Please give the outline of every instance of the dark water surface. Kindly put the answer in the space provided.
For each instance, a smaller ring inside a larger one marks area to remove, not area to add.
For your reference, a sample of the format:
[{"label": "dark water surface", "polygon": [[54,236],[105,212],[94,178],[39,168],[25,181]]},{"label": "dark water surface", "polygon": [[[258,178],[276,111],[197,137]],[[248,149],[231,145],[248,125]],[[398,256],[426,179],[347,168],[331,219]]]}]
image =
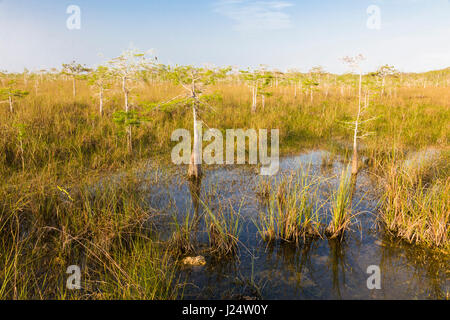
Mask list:
[{"label": "dark water surface", "polygon": [[[176,215],[180,221],[186,213],[203,215],[203,204],[196,201],[196,194],[200,195],[201,201],[208,202],[213,213],[216,205],[231,206],[240,213],[239,253],[235,258],[218,259],[207,253],[208,238],[204,227],[199,227],[198,240],[199,253],[205,256],[207,263],[204,267],[180,267],[179,276],[187,282],[183,296],[187,299],[224,299],[245,296],[259,296],[265,299],[404,299],[449,298],[449,257],[441,255],[391,239],[382,232],[376,223],[377,206],[379,202],[376,181],[366,168],[359,174],[353,199],[353,213],[358,212],[343,242],[325,239],[305,241],[298,244],[276,243],[269,245],[262,240],[255,225],[258,215],[267,211],[267,204],[257,196],[256,187],[263,177],[259,176],[257,168],[247,166],[205,167],[201,186],[194,186],[185,179],[185,169],[175,168],[168,178],[159,177],[163,186],[149,192],[149,204],[170,216]],[[280,172],[273,179],[274,186],[283,174],[300,173],[300,168],[309,168],[310,174],[327,180],[321,188],[322,197],[326,198],[330,191],[336,187],[344,165],[340,156],[334,156],[327,166],[323,166],[323,159],[330,155],[324,150],[314,150],[300,155],[284,157],[280,161]],[[372,265],[380,266],[381,274],[381,290],[371,290],[367,289],[367,268]],[[162,236],[170,237],[172,230],[167,230],[167,234]],[[151,172],[156,178],[159,173]]]}]

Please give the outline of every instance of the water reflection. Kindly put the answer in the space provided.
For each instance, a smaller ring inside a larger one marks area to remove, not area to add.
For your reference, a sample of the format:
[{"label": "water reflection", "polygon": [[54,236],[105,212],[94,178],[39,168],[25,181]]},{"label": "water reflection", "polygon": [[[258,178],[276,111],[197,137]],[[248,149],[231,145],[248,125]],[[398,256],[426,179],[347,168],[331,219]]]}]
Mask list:
[{"label": "water reflection", "polygon": [[193,179],[188,179],[188,184],[191,197],[191,201],[193,205],[194,212],[193,217],[193,225],[195,231],[199,226],[200,218],[201,218],[199,210],[201,201],[200,196],[201,198],[201,192],[202,178],[200,175],[200,177]]},{"label": "water reflection", "polygon": [[388,235],[384,235],[379,247],[380,264],[387,295],[394,291],[403,291],[403,298],[421,298],[444,299],[449,297],[450,283],[450,271],[448,267],[450,264],[450,260],[449,256],[438,252],[434,252],[393,239]]},{"label": "water reflection", "polygon": [[[437,256],[427,251],[396,242],[374,228],[378,199],[374,189],[376,182],[365,168],[351,179],[352,202],[355,210],[364,212],[356,217],[360,230],[352,230],[347,233],[344,241],[321,239],[316,240],[306,239],[298,245],[277,243],[267,244],[262,241],[255,226],[254,221],[258,214],[267,210],[267,205],[256,193],[256,184],[261,180],[251,168],[243,167],[235,168],[216,168],[204,171],[203,179],[184,181],[180,187],[169,186],[168,197],[173,197],[173,206],[182,215],[183,211],[193,212],[198,229],[202,230],[203,202],[213,207],[221,202],[239,206],[243,198],[246,199],[242,212],[239,256],[233,259],[216,259],[212,256],[207,256],[207,266],[197,269],[183,270],[190,284],[184,291],[185,298],[196,298],[217,299],[233,297],[237,294],[248,295],[248,288],[259,282],[263,299],[363,299],[376,298],[380,299],[445,298],[449,295],[449,256]],[[286,157],[280,160],[281,174],[311,165],[311,173],[328,179],[322,190],[325,198],[338,183],[340,173],[345,164],[343,157],[335,154],[323,161],[324,152],[319,150],[297,156]],[[369,265],[380,265],[382,277],[382,289],[373,291],[367,289],[366,281],[368,276],[366,270]],[[203,233],[204,238],[199,240],[208,246],[207,236]],[[273,177],[269,183],[277,183],[277,177]]]},{"label": "water reflection", "polygon": [[346,264],[345,253],[346,255],[345,247],[345,243],[337,239],[328,239],[329,253],[329,259],[328,266],[332,273],[332,287],[336,295],[340,300],[342,297],[341,288],[345,287],[346,283]]}]

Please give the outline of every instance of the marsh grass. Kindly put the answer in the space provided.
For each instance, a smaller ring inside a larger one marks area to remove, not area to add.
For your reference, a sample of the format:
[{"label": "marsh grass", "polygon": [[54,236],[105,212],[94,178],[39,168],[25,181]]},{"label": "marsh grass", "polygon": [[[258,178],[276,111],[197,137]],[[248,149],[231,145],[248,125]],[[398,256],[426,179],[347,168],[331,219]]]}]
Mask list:
[{"label": "marsh grass", "polygon": [[214,211],[202,201],[203,207],[206,213],[205,220],[209,241],[211,253],[217,257],[230,257],[234,256],[238,253],[240,228],[241,228],[240,221],[241,209],[244,201],[242,200],[237,210],[234,209],[231,201],[228,206],[224,206],[219,202],[218,208]]},{"label": "marsh grass", "polygon": [[351,180],[357,178],[349,175],[349,168],[342,170],[337,189],[333,190],[330,199],[330,210],[331,220],[326,230],[326,233],[329,238],[338,238],[342,239],[345,231],[349,226],[351,222],[352,208],[352,203],[353,183],[356,183]]},{"label": "marsh grass", "polygon": [[257,184],[256,187],[256,194],[258,197],[258,199],[264,202],[267,202],[270,196],[271,191],[273,182],[272,179],[265,179],[261,178]]},{"label": "marsh grass", "polygon": [[[102,298],[172,298],[174,293],[170,288],[176,281],[171,275],[173,271],[165,252],[156,242],[145,244],[139,243],[152,231],[147,221],[155,211],[145,205],[145,194],[135,178],[99,182],[100,178],[125,171],[148,159],[167,159],[174,144],[169,134],[178,128],[191,128],[191,113],[182,108],[167,110],[151,110],[148,106],[153,103],[167,100],[180,94],[181,90],[168,82],[135,83],[130,103],[140,119],[139,125],[132,128],[133,151],[129,153],[123,128],[114,121],[114,113],[122,109],[122,96],[118,82],[107,93],[103,116],[98,116],[98,105],[85,81],[78,81],[77,98],[73,99],[71,82],[52,74],[42,76],[40,81],[18,82],[18,89],[29,91],[29,95],[15,102],[14,114],[6,108],[0,108],[0,178],[0,299],[74,299],[93,298],[97,294]],[[355,90],[332,85],[326,94],[320,90],[314,94],[313,104],[304,94],[295,95],[293,86],[272,87],[273,95],[267,98],[265,108],[251,114],[251,94],[246,86],[230,81],[212,86],[223,98],[212,102],[215,111],[202,112],[201,118],[209,127],[223,130],[231,128],[280,129],[281,152],[290,152],[325,141],[343,143],[350,140],[352,134],[338,124],[350,120],[355,113]],[[373,99],[373,110],[368,111],[367,118],[378,117],[365,128],[375,134],[364,141],[365,151],[377,158],[374,167],[381,165],[378,175],[383,176],[393,144],[397,149],[416,148],[427,146],[445,147],[449,145],[450,95],[449,87],[423,88],[398,88],[394,96]],[[448,180],[441,176],[430,185],[429,178],[422,178],[421,183],[411,182],[398,171],[388,171],[392,179],[386,179],[387,191],[385,212],[388,229],[412,241],[448,246]],[[320,223],[317,214],[321,205],[315,204],[315,186],[306,181],[287,181],[280,189],[262,187],[262,194],[269,199],[268,213],[261,216],[258,224],[261,236],[268,241],[279,239],[294,241],[316,234]],[[211,248],[220,255],[233,253],[237,248],[239,218],[228,209],[217,212],[213,207],[206,213]],[[75,263],[81,263],[84,270],[89,270],[85,290],[77,294],[65,290],[65,268]],[[345,198],[336,197],[336,222],[342,222],[342,209]],[[148,276],[141,283],[137,276],[141,271]],[[187,235],[180,232],[179,243]],[[111,279],[115,286],[105,285]],[[147,256],[143,253],[148,249],[152,252]]]},{"label": "marsh grass", "polygon": [[[1,220],[2,231],[0,235],[2,269],[0,275],[1,282],[0,291],[2,299],[78,299],[101,298],[152,298],[159,299],[174,298],[176,294],[177,281],[173,276],[174,266],[168,263],[168,255],[162,249],[161,245],[151,237],[152,232],[151,225],[147,225],[150,210],[145,203],[143,192],[134,176],[124,176],[120,178],[97,181],[88,185],[74,186],[70,188],[57,187],[51,182],[19,201],[15,201],[9,190],[3,190]],[[82,277],[83,281],[82,290],[70,291],[65,288],[66,268],[74,264],[79,265],[83,271]],[[142,281],[153,286],[146,287],[138,281],[138,276],[142,273],[149,276]],[[103,283],[113,283],[117,286],[105,287]],[[149,252],[144,255],[144,248],[148,248]]]},{"label": "marsh grass", "polygon": [[298,243],[301,239],[320,236],[320,225],[319,212],[321,207],[318,203],[318,180],[310,175],[310,167],[306,170],[301,170],[295,175],[284,175],[281,179],[276,190],[278,192],[272,192],[267,208],[267,212],[260,212],[259,219],[255,223],[263,240],[269,242],[279,240]]},{"label": "marsh grass", "polygon": [[133,299],[146,300],[175,299],[180,297],[181,284],[176,276],[176,269],[171,256],[167,251],[162,251],[151,239],[141,238],[133,241],[127,251],[122,248],[117,248],[112,254],[112,258],[117,264],[118,271],[115,277],[107,278],[100,286],[96,298],[107,299]]},{"label": "marsh grass", "polygon": [[336,155],[335,153],[327,152],[323,154],[321,158],[321,168],[326,170],[326,169],[331,169],[336,159]]},{"label": "marsh grass", "polygon": [[297,244],[302,240],[314,239],[327,237],[333,239],[343,240],[345,232],[351,224],[353,218],[356,214],[352,212],[352,198],[356,181],[356,177],[350,175],[348,169],[344,169],[338,177],[337,187],[332,189],[330,196],[325,198],[321,195],[325,184],[336,177],[327,178],[312,175],[310,167],[305,170],[301,168],[298,172],[282,176],[276,188],[272,189],[265,211],[260,213],[258,220],[254,222],[262,239],[269,243],[278,240]]},{"label": "marsh grass", "polygon": [[393,161],[385,174],[384,183],[385,188],[380,216],[380,220],[388,232],[411,243],[416,243],[431,247],[439,248],[448,252],[450,248],[450,185],[448,161],[450,157],[448,151],[439,156],[438,163],[427,162],[416,162],[409,164],[399,161]]},{"label": "marsh grass", "polygon": [[[160,111],[151,110],[147,107],[149,103],[166,100],[179,94],[179,89],[167,83],[158,83],[154,85],[136,85],[133,107],[141,119],[139,126],[133,127],[133,154],[128,152],[123,129],[114,122],[113,112],[121,109],[122,98],[119,87],[109,90],[104,116],[98,116],[96,101],[91,98],[92,93],[85,83],[80,80],[77,100],[73,101],[70,83],[62,80],[49,79],[41,84],[42,88],[36,93],[32,89],[30,95],[19,101],[13,114],[5,109],[0,109],[0,116],[7,121],[0,123],[0,154],[1,170],[5,177],[25,171],[23,179],[43,170],[48,170],[58,176],[80,175],[87,172],[112,170],[135,164],[138,160],[169,153],[174,144],[170,139],[170,133],[177,128],[191,128],[191,114],[182,108]],[[356,106],[351,103],[353,97],[339,96],[337,88],[325,96],[318,92],[313,104],[295,98],[288,87],[273,88],[274,95],[267,99],[265,109],[252,114],[249,105],[250,94],[244,86],[222,83],[211,88],[221,95],[222,99],[213,102],[215,111],[202,114],[202,119],[209,127],[221,130],[229,128],[280,129],[280,145],[283,152],[297,150],[302,145],[313,145],[321,141],[341,140],[350,139],[351,133],[341,127],[340,122],[350,120]],[[375,107],[367,117],[377,117],[376,121],[368,123],[367,131],[378,133],[365,143],[373,149],[386,149],[394,139],[398,146],[448,145],[448,129],[444,124],[450,121],[450,113],[448,107],[449,96],[447,88],[431,88],[421,91],[427,98],[418,101],[413,98],[418,92],[418,88],[401,88],[396,96],[389,100],[378,98],[373,101]]]},{"label": "marsh grass", "polygon": [[196,240],[195,231],[196,233],[195,227],[197,224],[197,219],[192,218],[190,213],[187,212],[184,218],[182,223],[179,223],[177,218],[178,217],[174,216],[174,220],[175,230],[172,235],[171,239],[169,240],[168,247],[169,251],[176,257],[186,256],[195,252],[195,244]]},{"label": "marsh grass", "polygon": [[[237,209],[234,206],[235,202],[231,200],[226,200],[221,196],[217,185],[211,184],[205,194],[201,194],[199,185],[195,186],[191,193],[193,204],[193,215],[189,209],[182,217],[182,223],[178,222],[179,217],[174,216],[174,223],[175,229],[168,243],[168,248],[172,255],[179,258],[198,253],[210,255],[214,258],[228,258],[235,257],[238,252],[239,242],[239,236],[241,229],[241,209],[245,201],[245,197],[241,200]],[[206,250],[203,236],[206,233],[209,244]]]}]

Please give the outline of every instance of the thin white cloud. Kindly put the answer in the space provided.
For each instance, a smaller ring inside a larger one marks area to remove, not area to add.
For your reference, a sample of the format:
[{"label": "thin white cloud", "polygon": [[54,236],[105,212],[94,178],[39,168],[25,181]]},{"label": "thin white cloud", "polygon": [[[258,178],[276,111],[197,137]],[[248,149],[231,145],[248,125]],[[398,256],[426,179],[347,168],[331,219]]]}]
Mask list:
[{"label": "thin white cloud", "polygon": [[283,11],[288,8],[294,5],[292,3],[284,1],[265,1],[243,0],[218,0],[213,9],[224,16],[229,18],[235,22],[234,29],[240,31],[269,30],[279,30],[291,28],[293,26],[289,14]]}]

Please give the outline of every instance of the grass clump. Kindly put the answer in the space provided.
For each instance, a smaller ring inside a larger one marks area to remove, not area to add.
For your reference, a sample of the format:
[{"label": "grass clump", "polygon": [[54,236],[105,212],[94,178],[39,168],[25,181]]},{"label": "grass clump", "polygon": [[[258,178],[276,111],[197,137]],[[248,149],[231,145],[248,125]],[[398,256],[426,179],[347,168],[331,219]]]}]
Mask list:
[{"label": "grass clump", "polygon": [[174,217],[175,230],[168,244],[169,251],[175,256],[178,257],[188,255],[195,252],[195,240],[193,235],[195,223],[188,211],[184,218],[182,223],[179,223],[176,217]]},{"label": "grass clump", "polygon": [[165,300],[170,300],[177,299],[180,294],[180,285],[176,275],[176,270],[168,251],[162,251],[160,247],[152,241],[144,238],[133,240],[128,250],[124,250],[119,248],[112,253],[112,258],[116,263],[114,272],[110,272],[108,277],[100,287],[95,299],[114,299]]},{"label": "grass clump", "polygon": [[[449,152],[437,161],[448,163],[441,166],[430,163],[419,166],[417,162],[409,165],[394,160],[388,169],[384,178],[385,187],[380,217],[382,223],[390,234],[401,238],[411,243],[415,243],[442,249],[448,252],[450,248],[450,180],[448,176],[449,170],[448,162],[449,158]],[[442,169],[436,172],[436,168]]]},{"label": "grass clump", "polygon": [[229,205],[229,209],[223,207],[220,201],[218,209],[213,211],[209,206],[202,202],[204,209],[206,212],[205,221],[209,239],[209,242],[212,254],[219,257],[234,256],[238,251],[240,227],[240,211],[242,207],[242,201],[237,211],[236,212],[231,203]]},{"label": "grass clump", "polygon": [[256,196],[257,194],[259,200],[263,201],[263,202],[268,200],[269,199],[272,188],[272,180],[270,179],[261,179],[257,185],[256,188]]},{"label": "grass clump", "polygon": [[339,182],[338,188],[332,192],[330,202],[331,200],[331,206],[330,210],[331,216],[331,220],[326,230],[326,233],[329,238],[342,238],[351,221],[351,209],[353,181],[351,180],[356,178],[349,175],[348,169],[342,171]]},{"label": "grass clump", "polygon": [[260,213],[259,220],[256,225],[263,240],[269,242],[277,240],[297,243],[302,239],[320,236],[320,223],[318,213],[319,210],[316,195],[318,188],[318,181],[310,177],[309,170],[296,175],[283,176],[277,188],[277,193],[271,193],[267,213]]}]

